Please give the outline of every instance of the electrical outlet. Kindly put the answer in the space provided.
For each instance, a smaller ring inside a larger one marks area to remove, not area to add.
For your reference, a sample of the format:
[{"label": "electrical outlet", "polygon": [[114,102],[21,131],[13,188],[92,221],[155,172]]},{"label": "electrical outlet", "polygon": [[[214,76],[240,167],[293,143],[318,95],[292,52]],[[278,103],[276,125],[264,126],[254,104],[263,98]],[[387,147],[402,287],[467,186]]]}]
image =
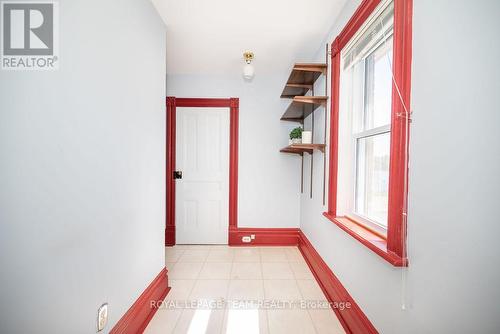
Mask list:
[{"label": "electrical outlet", "polygon": [[251,241],[251,237],[249,236],[243,236],[242,238],[242,242],[246,243],[250,243]]},{"label": "electrical outlet", "polygon": [[97,332],[99,332],[103,330],[107,323],[108,315],[108,305],[109,304],[105,303],[101,305],[98,310],[97,325]]}]

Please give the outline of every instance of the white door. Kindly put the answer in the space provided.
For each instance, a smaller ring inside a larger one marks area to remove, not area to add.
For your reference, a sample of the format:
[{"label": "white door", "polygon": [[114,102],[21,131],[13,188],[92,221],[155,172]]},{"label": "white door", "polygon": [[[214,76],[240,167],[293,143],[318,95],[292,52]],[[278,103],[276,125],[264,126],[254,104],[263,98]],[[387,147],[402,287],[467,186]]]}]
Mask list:
[{"label": "white door", "polygon": [[182,178],[176,180],[176,243],[181,244],[228,244],[228,237],[229,177],[229,108],[177,108],[176,119],[176,171],[182,171]]}]

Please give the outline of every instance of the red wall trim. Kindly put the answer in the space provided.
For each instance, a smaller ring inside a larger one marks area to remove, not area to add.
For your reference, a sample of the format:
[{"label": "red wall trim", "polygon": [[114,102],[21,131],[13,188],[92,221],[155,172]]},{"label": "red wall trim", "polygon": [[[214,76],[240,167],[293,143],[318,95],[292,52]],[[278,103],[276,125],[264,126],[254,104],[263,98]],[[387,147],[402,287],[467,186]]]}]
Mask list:
[{"label": "red wall trim", "polygon": [[381,1],[379,0],[363,0],[353,15],[344,28],[339,34],[332,44],[332,57],[333,57],[342,50],[342,49],[350,40],[363,24],[373,11],[377,7]]},{"label": "red wall trim", "polygon": [[331,89],[331,93],[330,130],[329,175],[328,203],[328,212],[336,215],[337,187],[338,161],[338,135],[339,127],[338,129],[339,109],[339,87],[338,83],[340,79],[340,54],[336,53],[334,56],[333,50],[333,46],[332,44],[331,72],[332,82]]},{"label": "red wall trim", "polygon": [[[387,260],[393,264],[397,263],[402,266],[406,266],[408,262],[406,258],[406,221],[403,214],[407,210],[406,200],[408,195],[406,178],[408,167],[408,150],[409,128],[406,121],[407,116],[403,104],[400,99],[396,85],[393,84],[392,97],[391,146],[390,150],[391,154],[389,172],[389,191],[388,224],[387,239],[383,247],[386,251],[383,257],[387,259],[397,258],[397,261]],[[358,8],[343,30],[332,43],[331,61],[332,65],[330,134],[330,148],[328,212],[324,215],[348,232],[336,219],[337,215],[336,206],[337,194],[338,154],[339,85],[340,81],[340,52],[379,4],[381,0],[364,0]],[[412,0],[394,0],[394,7],[393,68],[394,78],[405,105],[410,108],[411,63],[412,43]],[[381,245],[369,245],[370,250],[379,249]],[[361,237],[360,241],[366,245],[371,241]]]},{"label": "red wall trim", "polygon": [[172,246],[176,244],[175,233],[175,225],[169,226],[167,224],[165,232],[165,245],[168,246]]},{"label": "red wall trim", "polygon": [[166,119],[167,123],[166,146],[167,151],[166,172],[166,218],[165,241],[165,246],[172,246],[176,244],[175,237],[175,181],[172,174],[175,170],[175,155],[176,139],[175,135],[176,125],[176,117],[177,107],[212,107],[229,108],[230,112],[230,141],[229,174],[229,227],[237,228],[238,166],[238,149],[239,107],[239,98],[185,98],[167,97],[167,114]]},{"label": "red wall trim", "polygon": [[112,334],[133,334],[142,333],[158,309],[151,307],[151,301],[159,302],[164,300],[170,289],[168,286],[168,279],[167,270],[164,268],[151,283],[139,297],[121,319],[117,323],[110,332]]},{"label": "red wall trim", "polygon": [[227,107],[231,107],[231,99],[225,98],[176,98],[176,106],[179,107],[218,107],[222,108]]},{"label": "red wall trim", "polygon": [[374,327],[339,280],[317,252],[301,230],[299,232],[299,248],[308,265],[328,300],[332,303],[341,302],[350,303],[350,308],[346,308],[342,310],[338,308],[333,308],[342,325],[347,333],[364,334],[378,333]]},{"label": "red wall trim", "polygon": [[404,267],[408,266],[408,262],[406,258],[402,258],[393,252],[387,249],[387,240],[374,233],[368,229],[346,218],[336,217],[330,215],[324,212],[323,215],[357,240],[395,267]]},{"label": "red wall trim", "polygon": [[167,103],[166,126],[166,183],[166,218],[165,241],[165,246],[171,246],[175,245],[175,181],[173,178],[173,173],[175,169],[176,149],[176,97],[167,97],[166,101]]},{"label": "red wall trim", "polygon": [[387,242],[387,248],[406,260],[406,221],[403,217],[403,212],[407,212],[407,200],[408,192],[406,175],[408,171],[408,161],[409,121],[407,122],[411,115],[407,115],[404,106],[405,105],[410,113],[411,70],[412,52],[412,0],[395,0],[394,5],[393,74],[403,101],[403,105],[395,85],[393,85],[392,98],[391,145],[390,152],[391,156],[389,169],[390,171],[388,200],[389,204]]},{"label": "red wall trim", "polygon": [[[235,228],[231,226],[229,232],[229,245],[232,246],[295,246],[299,244],[298,236],[299,230],[298,228]],[[253,234],[255,235],[255,239],[250,243],[242,243],[242,236],[249,236]]]},{"label": "red wall trim", "polygon": [[230,180],[229,185],[229,228],[236,228],[237,226],[238,182],[238,152],[239,140],[238,142],[239,134],[239,98],[231,98],[230,101],[230,161],[229,176]]}]

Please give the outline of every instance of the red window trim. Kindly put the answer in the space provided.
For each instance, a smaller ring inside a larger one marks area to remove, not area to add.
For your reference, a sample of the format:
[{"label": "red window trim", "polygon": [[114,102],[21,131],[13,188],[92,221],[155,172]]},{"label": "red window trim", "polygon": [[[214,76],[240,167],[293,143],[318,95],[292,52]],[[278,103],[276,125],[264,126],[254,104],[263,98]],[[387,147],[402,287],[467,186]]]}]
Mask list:
[{"label": "red window trim", "polygon": [[338,127],[339,105],[340,52],[380,3],[380,0],[364,0],[357,9],[342,31],[334,40],[331,47],[331,81],[330,142],[329,187],[328,210],[324,215],[342,229],[380,256],[395,266],[407,266],[406,245],[406,221],[402,215],[406,211],[407,187],[405,175],[407,171],[408,143],[409,132],[407,127],[405,108],[399,97],[400,93],[405,105],[410,107],[411,64],[412,50],[412,0],[394,0],[393,67],[394,79],[399,88],[399,93],[393,84],[392,92],[390,165],[389,170],[389,195],[388,224],[387,237],[384,238],[365,227],[345,217],[338,217],[336,213],[338,160]]}]

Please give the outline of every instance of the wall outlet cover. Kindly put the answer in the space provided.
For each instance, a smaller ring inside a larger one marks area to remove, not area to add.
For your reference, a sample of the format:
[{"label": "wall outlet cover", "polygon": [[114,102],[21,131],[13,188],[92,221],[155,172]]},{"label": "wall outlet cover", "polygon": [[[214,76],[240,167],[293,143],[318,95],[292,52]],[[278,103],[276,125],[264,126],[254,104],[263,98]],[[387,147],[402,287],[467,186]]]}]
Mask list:
[{"label": "wall outlet cover", "polygon": [[251,241],[251,237],[249,236],[243,236],[242,238],[242,242],[246,243],[250,243]]}]

